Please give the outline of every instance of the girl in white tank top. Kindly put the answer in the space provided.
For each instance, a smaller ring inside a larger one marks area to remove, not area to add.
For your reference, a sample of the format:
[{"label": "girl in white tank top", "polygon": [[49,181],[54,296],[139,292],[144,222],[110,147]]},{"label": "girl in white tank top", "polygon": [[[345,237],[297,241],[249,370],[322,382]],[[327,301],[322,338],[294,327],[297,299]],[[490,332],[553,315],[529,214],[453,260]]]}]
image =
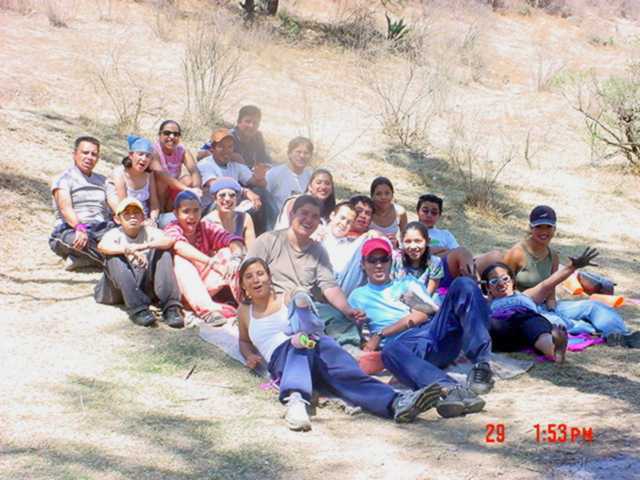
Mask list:
[{"label": "girl in white tank top", "polygon": [[290,338],[285,332],[289,325],[288,312],[281,298],[278,300],[281,305],[278,310],[265,316],[256,318],[253,312],[253,305],[249,306],[249,325],[248,332],[251,343],[255,346],[267,363],[271,360],[271,356],[275,349]]}]

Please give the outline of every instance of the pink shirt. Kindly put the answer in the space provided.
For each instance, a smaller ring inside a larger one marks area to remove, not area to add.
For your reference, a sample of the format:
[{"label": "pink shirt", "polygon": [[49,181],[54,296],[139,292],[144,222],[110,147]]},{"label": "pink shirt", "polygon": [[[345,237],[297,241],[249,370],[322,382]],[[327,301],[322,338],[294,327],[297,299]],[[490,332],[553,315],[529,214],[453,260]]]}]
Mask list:
[{"label": "pink shirt", "polygon": [[180,144],[176,146],[173,153],[169,155],[164,153],[159,143],[157,143],[153,146],[157,154],[158,153],[163,170],[168,173],[174,178],[179,178],[184,160],[185,152],[185,148]]},{"label": "pink shirt", "polygon": [[236,240],[244,243],[242,237],[229,233],[220,226],[207,221],[201,220],[196,228],[194,241],[191,241],[185,236],[182,228],[177,221],[170,222],[164,229],[164,232],[176,241],[183,241],[192,245],[205,254],[210,256],[214,254],[222,248],[228,247],[231,242]]}]

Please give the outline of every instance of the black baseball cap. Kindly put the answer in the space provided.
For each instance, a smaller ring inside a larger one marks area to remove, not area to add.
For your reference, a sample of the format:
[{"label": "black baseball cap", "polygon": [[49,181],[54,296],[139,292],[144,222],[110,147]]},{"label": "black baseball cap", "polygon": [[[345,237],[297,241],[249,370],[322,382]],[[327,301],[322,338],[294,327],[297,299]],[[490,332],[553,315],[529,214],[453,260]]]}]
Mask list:
[{"label": "black baseball cap", "polygon": [[555,211],[551,207],[544,205],[539,205],[534,208],[531,212],[529,218],[529,222],[531,227],[543,225],[555,226],[557,220]]}]

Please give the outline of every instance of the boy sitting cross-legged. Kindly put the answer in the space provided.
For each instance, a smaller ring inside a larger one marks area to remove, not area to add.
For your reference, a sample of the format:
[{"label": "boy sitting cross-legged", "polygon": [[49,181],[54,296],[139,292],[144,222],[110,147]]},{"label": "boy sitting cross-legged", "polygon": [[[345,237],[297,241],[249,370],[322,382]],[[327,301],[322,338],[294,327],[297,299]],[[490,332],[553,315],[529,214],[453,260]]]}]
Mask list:
[{"label": "boy sitting cross-legged", "polygon": [[163,320],[172,328],[182,328],[184,324],[181,312],[180,294],[175,277],[171,252],[174,240],[157,228],[145,226],[143,206],[137,199],[125,198],[118,206],[115,213],[115,220],[120,226],[107,232],[98,245],[98,249],[106,258],[105,272],[95,292],[96,302],[114,304],[123,299],[133,323],[142,326],[151,326],[156,320],[149,308],[153,299],[157,300],[162,310]]}]

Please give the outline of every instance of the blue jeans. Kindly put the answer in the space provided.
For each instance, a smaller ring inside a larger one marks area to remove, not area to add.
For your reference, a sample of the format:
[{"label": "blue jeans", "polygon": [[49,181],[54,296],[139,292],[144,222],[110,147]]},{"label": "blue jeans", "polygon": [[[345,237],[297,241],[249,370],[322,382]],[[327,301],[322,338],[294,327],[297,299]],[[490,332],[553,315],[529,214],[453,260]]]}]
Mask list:
[{"label": "blue jeans", "polygon": [[557,302],[556,314],[566,321],[569,333],[592,333],[601,332],[604,337],[612,333],[621,333],[626,334],[628,331],[621,316],[611,307],[599,302],[591,300],[569,300]]},{"label": "blue jeans", "polygon": [[382,417],[392,417],[391,406],[397,394],[393,388],[367,375],[361,370],[353,357],[345,351],[329,336],[321,336],[314,349],[296,349],[289,340],[284,342],[273,352],[268,368],[273,379],[280,378],[280,392],[279,397],[282,402],[292,392],[298,392],[310,402],[314,386],[322,386],[350,403]]},{"label": "blue jeans", "polygon": [[489,312],[485,299],[474,281],[466,277],[458,277],[452,282],[441,308],[431,321],[408,330],[385,343],[381,353],[384,366],[403,383],[413,389],[417,389],[435,382],[441,385],[449,385],[456,384],[455,380],[447,375],[442,369],[452,363],[462,350],[471,362],[488,362],[491,352],[491,339],[488,331],[489,323]]}]

